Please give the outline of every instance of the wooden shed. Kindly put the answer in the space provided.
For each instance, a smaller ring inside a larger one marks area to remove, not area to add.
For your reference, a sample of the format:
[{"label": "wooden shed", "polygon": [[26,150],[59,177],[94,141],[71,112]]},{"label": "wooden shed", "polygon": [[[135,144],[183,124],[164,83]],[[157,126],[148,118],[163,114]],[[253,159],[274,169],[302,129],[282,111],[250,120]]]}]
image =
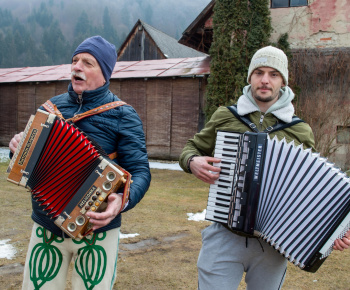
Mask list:
[{"label": "wooden shed", "polygon": [[208,53],[212,43],[213,39],[213,15],[214,11],[213,11],[216,1],[212,0],[203,10],[190,25],[186,28],[178,42],[182,44],[190,47],[204,53]]},{"label": "wooden shed", "polygon": [[138,20],[123,43],[117,51],[119,61],[134,61],[158,59],[178,58],[199,57],[207,56],[206,54],[179,43],[176,39],[140,20]]},{"label": "wooden shed", "polygon": [[[188,138],[191,138],[204,124],[203,99],[209,73],[209,64],[210,60],[207,56],[199,58],[184,58],[128,62],[117,62],[110,81],[110,90],[135,108],[142,119],[146,136],[146,142],[150,158],[176,160]],[[59,66],[0,69],[0,103],[2,110],[0,117],[0,146],[7,146],[13,135],[23,130],[30,115],[35,113],[37,108],[45,101],[53,96],[66,92],[70,79],[70,65],[61,65]]]}]

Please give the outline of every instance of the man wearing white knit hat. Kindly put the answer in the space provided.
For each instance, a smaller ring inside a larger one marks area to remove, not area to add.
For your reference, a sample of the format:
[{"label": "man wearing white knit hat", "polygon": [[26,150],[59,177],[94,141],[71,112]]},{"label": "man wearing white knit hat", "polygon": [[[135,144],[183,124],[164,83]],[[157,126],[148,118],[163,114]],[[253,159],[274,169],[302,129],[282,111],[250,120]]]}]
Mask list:
[{"label": "man wearing white knit hat", "polygon": [[[185,172],[192,173],[199,179],[212,185],[219,176],[220,169],[210,164],[220,162],[220,159],[212,157],[214,151],[217,131],[233,131],[243,133],[249,131],[267,132],[271,138],[275,136],[280,140],[285,138],[287,142],[294,141],[295,145],[303,144],[304,148],[310,148],[314,150],[314,137],[310,126],[295,116],[292,101],[295,95],[288,86],[288,59],[282,50],[271,46],[267,46],[259,50],[254,54],[249,67],[247,80],[249,84],[243,90],[243,95],[239,98],[237,105],[228,107],[219,107],[204,128],[191,139],[189,139],[180,157],[180,165]],[[256,238],[232,231],[224,224],[215,222],[202,231],[202,247],[198,259],[198,290],[216,290],[237,289],[245,272],[245,280],[248,289],[280,289],[284,280],[288,261],[270,246]],[[349,232],[345,238],[336,241],[335,249],[341,250],[350,247]]]}]

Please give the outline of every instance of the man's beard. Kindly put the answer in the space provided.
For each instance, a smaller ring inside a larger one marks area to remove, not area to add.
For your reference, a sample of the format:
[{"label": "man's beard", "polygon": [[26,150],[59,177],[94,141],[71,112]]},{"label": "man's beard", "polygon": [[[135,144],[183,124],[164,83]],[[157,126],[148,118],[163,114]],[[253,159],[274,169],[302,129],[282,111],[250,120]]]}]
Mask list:
[{"label": "man's beard", "polygon": [[264,87],[259,87],[255,90],[252,90],[252,94],[253,98],[261,102],[270,102],[276,98],[277,97],[278,97],[279,92],[278,92],[275,94],[268,97],[263,97],[261,96],[257,93],[258,89],[267,89],[274,93],[272,89],[262,86]]}]

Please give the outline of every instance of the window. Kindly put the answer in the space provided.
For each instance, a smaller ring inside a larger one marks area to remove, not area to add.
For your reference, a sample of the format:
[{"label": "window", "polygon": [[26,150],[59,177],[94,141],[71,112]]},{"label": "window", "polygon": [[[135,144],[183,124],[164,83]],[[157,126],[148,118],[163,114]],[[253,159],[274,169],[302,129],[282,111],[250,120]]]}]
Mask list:
[{"label": "window", "polygon": [[289,7],[306,6],[308,5],[308,0],[271,0],[271,8],[278,8]]},{"label": "window", "polygon": [[345,128],[341,126],[337,126],[337,143],[340,144],[350,144],[350,127],[345,127]]}]

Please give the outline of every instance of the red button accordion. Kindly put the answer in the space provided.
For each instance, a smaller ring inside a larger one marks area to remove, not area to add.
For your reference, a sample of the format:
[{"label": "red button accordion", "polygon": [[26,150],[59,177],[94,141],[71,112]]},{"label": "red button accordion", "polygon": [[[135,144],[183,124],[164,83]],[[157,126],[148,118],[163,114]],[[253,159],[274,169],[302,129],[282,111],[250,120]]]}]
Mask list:
[{"label": "red button accordion", "polygon": [[131,174],[116,164],[106,156],[101,148],[73,124],[62,119],[55,115],[39,109],[29,120],[24,132],[23,136],[9,165],[8,172],[8,181],[27,188],[31,191],[33,197],[61,229],[72,238],[80,238],[91,232],[91,225],[86,213],[90,211],[100,212],[105,207],[104,202],[110,193],[114,192],[123,187],[122,209],[128,200],[131,181]]}]

